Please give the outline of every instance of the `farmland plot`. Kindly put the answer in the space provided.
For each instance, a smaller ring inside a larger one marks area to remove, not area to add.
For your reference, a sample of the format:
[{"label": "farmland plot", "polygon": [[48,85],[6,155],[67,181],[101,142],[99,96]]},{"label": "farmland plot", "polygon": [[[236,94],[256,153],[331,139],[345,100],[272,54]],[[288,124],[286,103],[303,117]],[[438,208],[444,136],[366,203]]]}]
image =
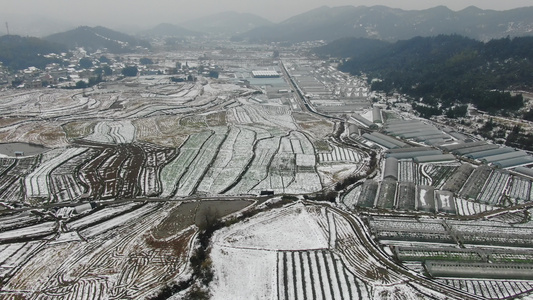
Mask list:
[{"label": "farmland plot", "polygon": [[378,195],[375,202],[375,207],[387,209],[393,209],[395,203],[395,199],[397,184],[397,182],[393,180],[385,180],[381,182]]},{"label": "farmland plot", "polygon": [[243,108],[246,113],[247,118],[241,113],[244,117],[244,121],[249,121],[248,123],[258,124],[262,124],[273,128],[280,127],[291,130],[297,130],[296,126],[288,108],[283,106],[250,105],[244,105]]},{"label": "farmland plot", "polygon": [[25,194],[23,189],[24,185],[24,181],[22,178],[28,174],[37,166],[39,157],[38,156],[34,157],[31,157],[19,159],[15,162],[17,163],[0,177],[0,200],[6,202],[11,203],[19,201],[23,201],[25,198]]},{"label": "farmland plot", "polygon": [[50,222],[45,222],[37,224],[6,231],[0,233],[0,242],[4,243],[6,242],[15,241],[19,239],[32,238],[38,238],[50,235],[54,233],[57,228],[57,224],[54,222],[48,221]]},{"label": "farmland plot", "polygon": [[432,181],[431,185],[437,188],[441,188],[458,168],[457,166],[444,165],[440,165],[426,164],[424,167],[424,171],[430,176]]},{"label": "farmland plot", "polygon": [[50,148],[65,147],[69,146],[69,143],[66,137],[60,122],[56,121],[45,121],[38,119],[40,120],[28,120],[27,122],[23,122],[6,127],[0,129],[0,139],[4,142],[23,142],[43,145]]},{"label": "farmland plot", "polygon": [[510,187],[507,191],[507,196],[519,203],[530,200],[531,181],[526,179],[515,176],[513,176],[512,179]]},{"label": "farmland plot", "polygon": [[[293,205],[260,213],[248,220],[217,231],[214,236],[211,254],[214,272],[214,280],[210,287],[213,299],[255,299],[377,299],[384,295],[388,297],[400,293],[407,299],[419,297],[420,293],[410,285],[405,283],[400,275],[382,265],[371,256],[366,248],[356,237],[350,224],[343,217],[323,207],[305,206],[298,203]],[[252,266],[245,269],[242,265]]]},{"label": "farmland plot", "polygon": [[58,298],[67,299],[141,299],[146,298],[177,277],[184,270],[189,241],[193,232],[188,230],[177,236],[178,232],[174,232],[173,237],[165,241],[155,241],[148,238],[151,230],[164,216],[159,204],[149,204],[141,208],[143,212],[125,219],[117,218],[118,223],[113,226],[108,226],[106,231],[90,227],[82,232],[101,232],[97,235],[87,234],[88,240],[49,244],[31,258],[4,286],[7,296],[18,296],[27,299]]},{"label": "farmland plot", "polygon": [[485,165],[478,167],[473,171],[471,176],[470,176],[461,190],[460,195],[466,199],[477,199],[483,188],[487,180],[491,174],[493,170],[489,167]]},{"label": "farmland plot", "polygon": [[216,131],[202,146],[194,160],[190,164],[187,170],[179,180],[176,186],[176,196],[187,196],[193,194],[207,171],[215,158],[220,147],[226,138],[227,136],[227,127]]},{"label": "farmland plot", "polygon": [[58,156],[48,161],[43,162],[41,165],[25,178],[26,197],[31,198],[40,198],[50,200],[50,191],[48,183],[48,178],[52,170],[71,158],[81,154],[87,150],[87,148],[67,148]]},{"label": "farmland plot", "polygon": [[278,252],[277,260],[278,264],[278,299],[369,299],[371,295],[369,291],[370,287],[360,279],[356,277],[347,269],[338,255],[328,251],[295,251],[291,252]]},{"label": "farmland plot", "polygon": [[501,205],[501,198],[505,191],[507,187],[508,182],[511,178],[510,174],[499,171],[494,171],[489,178],[486,183],[478,198],[478,201],[489,204],[494,205]]},{"label": "farmland plot", "polygon": [[467,216],[479,214],[488,211],[494,210],[495,208],[489,204],[485,204],[459,198],[455,198],[456,206],[456,210],[458,215]]},{"label": "farmland plot", "polygon": [[200,133],[191,135],[179,151],[179,155],[162,169],[161,174],[162,191],[161,197],[169,197],[175,194],[177,185],[180,179],[187,170],[194,159],[195,159],[204,143],[205,143],[212,134],[210,131],[205,131]]},{"label": "farmland plot", "polygon": [[161,181],[159,179],[159,175],[162,168],[175,157],[176,153],[175,149],[158,146],[151,144],[139,144],[145,157],[145,160],[139,177],[141,192],[142,195],[150,197],[159,195],[162,191]]},{"label": "farmland plot", "polygon": [[270,164],[268,171],[268,176],[254,188],[254,191],[259,192],[263,190],[271,190],[277,193],[283,193],[287,187],[294,182],[296,169],[296,155],[293,151],[291,140],[284,136],[280,141],[279,148],[277,152],[274,156]]},{"label": "farmland plot", "polygon": [[351,190],[346,194],[343,196],[342,201],[349,209],[354,209],[358,206],[359,206],[358,200],[362,190],[362,184],[358,184]]},{"label": "farmland plot", "polygon": [[98,172],[98,168],[107,160],[112,156],[114,152],[114,148],[106,148],[97,155],[94,159],[80,166],[79,176],[84,185],[88,188],[87,195],[94,199],[98,199],[102,193],[102,189],[101,178]]},{"label": "farmland plot", "polygon": [[132,143],[135,139],[135,128],[131,121],[127,120],[121,120],[123,121],[101,122],[96,125],[94,129],[94,133],[84,138],[87,140],[101,143],[115,144],[119,144]]},{"label": "farmland plot", "polygon": [[355,163],[362,161],[359,153],[351,149],[343,148],[339,147],[335,145],[331,145],[333,151],[329,153],[319,153],[319,159],[320,163],[342,163],[340,162]]},{"label": "farmland plot", "polygon": [[76,172],[77,167],[92,159],[94,157],[100,153],[94,149],[89,149],[77,156],[73,157],[59,166],[50,173],[50,180],[51,200],[55,202],[60,202],[71,201],[78,198],[83,194],[87,192],[86,188],[78,180]]},{"label": "farmland plot", "polygon": [[24,264],[24,262],[32,256],[43,246],[44,246],[45,242],[41,241],[30,241],[32,242],[17,243],[5,244],[0,246],[0,282],[1,284],[5,283],[8,279],[18,271],[18,267]]},{"label": "farmland plot", "polygon": [[254,150],[254,157],[248,168],[240,180],[231,190],[226,193],[230,194],[245,194],[249,193],[263,180],[268,177],[268,170],[273,159],[279,148],[281,137],[274,137],[260,140],[255,143]]},{"label": "farmland plot", "polygon": [[533,289],[533,282],[529,281],[511,280],[483,280],[453,279],[438,279],[438,281],[442,283],[467,292],[471,294],[480,296],[486,299],[493,299],[516,298],[523,296],[527,297],[522,299],[529,299],[526,295],[530,295]]},{"label": "farmland plot", "polygon": [[97,173],[100,179],[102,184],[101,191],[101,199],[109,199],[117,197],[119,193],[120,187],[118,182],[120,178],[119,175],[122,170],[121,166],[122,166],[127,158],[127,155],[124,148],[120,147],[121,148],[109,148],[112,153],[97,169]]},{"label": "farmland plot", "polygon": [[217,154],[215,161],[198,187],[198,192],[213,194],[223,193],[229,186],[238,180],[240,175],[244,172],[246,166],[253,157],[253,146],[256,134],[255,132],[244,128],[232,127],[226,139]]},{"label": "farmland plot", "polygon": [[415,182],[416,170],[415,165],[412,161],[412,160],[407,161],[405,160],[400,160],[398,166],[399,166],[399,170],[398,175],[399,175],[398,180],[400,182]]}]

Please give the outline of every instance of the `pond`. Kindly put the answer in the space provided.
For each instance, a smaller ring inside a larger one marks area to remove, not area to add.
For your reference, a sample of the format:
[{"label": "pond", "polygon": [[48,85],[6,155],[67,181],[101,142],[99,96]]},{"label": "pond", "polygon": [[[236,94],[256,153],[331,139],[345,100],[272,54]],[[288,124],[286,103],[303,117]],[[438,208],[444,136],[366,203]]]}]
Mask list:
[{"label": "pond", "polygon": [[40,154],[49,150],[49,149],[41,145],[16,142],[14,143],[0,143],[0,156],[17,157],[23,157],[34,156]]}]

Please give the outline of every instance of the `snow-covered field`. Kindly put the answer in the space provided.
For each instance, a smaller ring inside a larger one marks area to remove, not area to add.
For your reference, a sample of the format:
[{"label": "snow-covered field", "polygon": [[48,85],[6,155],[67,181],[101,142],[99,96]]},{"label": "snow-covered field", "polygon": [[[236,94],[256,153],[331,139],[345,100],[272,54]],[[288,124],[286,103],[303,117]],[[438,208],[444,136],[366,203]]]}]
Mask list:
[{"label": "snow-covered field", "polygon": [[410,284],[405,282],[401,275],[387,269],[370,255],[368,251],[358,240],[347,219],[325,207],[296,203],[285,207],[260,213],[249,219],[217,231],[212,240],[211,256],[214,272],[214,280],[210,286],[213,299],[382,299],[399,295],[404,299],[414,299],[423,295]]}]

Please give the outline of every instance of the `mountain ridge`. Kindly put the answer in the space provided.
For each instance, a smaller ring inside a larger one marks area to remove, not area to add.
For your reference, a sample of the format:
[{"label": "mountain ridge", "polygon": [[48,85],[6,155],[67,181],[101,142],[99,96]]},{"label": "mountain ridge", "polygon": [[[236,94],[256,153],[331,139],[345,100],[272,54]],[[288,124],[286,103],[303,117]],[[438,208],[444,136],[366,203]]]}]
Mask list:
[{"label": "mountain ridge", "polygon": [[139,47],[150,48],[150,44],[146,41],[140,40],[132,36],[101,26],[92,27],[86,26],[81,26],[71,30],[47,36],[44,40],[66,45],[68,48],[72,49],[78,47],[82,47],[91,52],[103,48],[107,48],[110,53],[121,53],[133,51],[135,48]]},{"label": "mountain ridge", "polygon": [[374,38],[392,42],[417,36],[432,36],[440,34],[459,34],[482,41],[509,36],[516,36],[533,35],[533,6],[503,11],[484,10],[471,6],[459,11],[454,11],[444,6],[438,6],[423,10],[405,10],[383,6],[345,6],[333,7],[323,6],[295,16],[277,24],[256,28],[235,37],[256,42],[300,42],[314,40],[332,41],[344,37]]}]

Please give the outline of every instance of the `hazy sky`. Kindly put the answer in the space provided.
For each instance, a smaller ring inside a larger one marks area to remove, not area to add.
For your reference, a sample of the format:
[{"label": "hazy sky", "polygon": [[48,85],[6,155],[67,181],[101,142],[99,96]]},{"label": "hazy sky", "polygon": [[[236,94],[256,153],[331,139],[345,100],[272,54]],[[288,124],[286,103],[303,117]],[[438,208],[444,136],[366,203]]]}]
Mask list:
[{"label": "hazy sky", "polygon": [[[351,5],[356,6],[363,5],[367,6],[380,5],[405,9],[424,9],[440,5],[444,5],[454,10],[459,10],[472,5],[485,9],[502,10],[533,5],[532,0],[452,0],[448,1],[438,0],[379,0],[375,1],[365,0],[186,0],[45,0],[0,0],[0,9],[1,15],[23,15],[27,16],[44,15],[51,19],[62,21],[67,21],[76,25],[132,25],[136,24],[140,27],[151,26],[163,22],[168,22],[176,24],[197,17],[225,11],[233,11],[253,13],[275,22],[282,21],[294,15],[325,5],[332,6]],[[0,20],[0,24],[14,20]]]}]

